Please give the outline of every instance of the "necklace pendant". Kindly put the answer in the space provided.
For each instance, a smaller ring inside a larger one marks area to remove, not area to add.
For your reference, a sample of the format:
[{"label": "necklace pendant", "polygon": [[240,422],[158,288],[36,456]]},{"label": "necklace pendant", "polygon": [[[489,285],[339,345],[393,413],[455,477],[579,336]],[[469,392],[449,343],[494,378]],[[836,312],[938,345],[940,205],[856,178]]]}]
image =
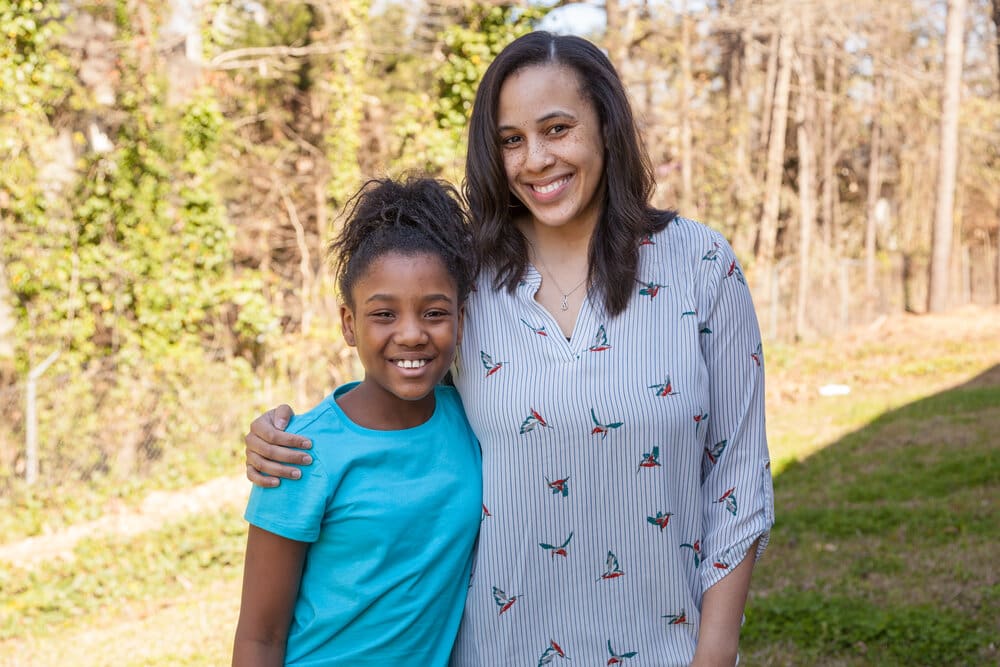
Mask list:
[{"label": "necklace pendant", "polygon": [[567,311],[568,309],[568,294],[563,294],[561,302],[560,307],[562,311]]}]

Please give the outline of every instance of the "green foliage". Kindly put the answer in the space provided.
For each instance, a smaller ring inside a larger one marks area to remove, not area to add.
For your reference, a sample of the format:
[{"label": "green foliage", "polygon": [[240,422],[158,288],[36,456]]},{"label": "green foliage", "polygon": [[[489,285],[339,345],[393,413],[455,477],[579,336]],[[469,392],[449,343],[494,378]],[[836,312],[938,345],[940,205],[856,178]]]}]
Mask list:
[{"label": "green foliage", "polygon": [[[216,167],[228,128],[213,91],[200,89],[184,105],[168,105],[163,64],[139,50],[122,48],[117,55],[118,97],[108,129],[114,148],[108,152],[84,154],[77,162],[80,177],[73,188],[43,190],[39,177],[45,158],[33,147],[51,141],[52,130],[44,116],[36,125],[2,129],[10,167],[0,174],[0,209],[5,237],[0,262],[16,305],[16,365],[22,375],[53,349],[63,353],[40,385],[38,410],[43,484],[114,473],[119,479],[161,458],[166,437],[183,443],[189,426],[201,419],[173,419],[189,409],[191,380],[208,373],[220,386],[246,393],[252,380],[252,368],[277,325],[256,273],[234,270],[234,227],[229,221]],[[53,7],[20,3],[48,21],[33,22],[0,5],[0,22],[19,38],[20,58],[0,64],[0,81],[20,76],[11,64],[23,69],[53,53],[41,83],[56,87],[62,75]],[[121,2],[112,14],[122,44],[132,44],[134,15]],[[52,102],[67,90],[26,87],[40,112],[52,110]],[[4,487],[14,483],[7,467],[0,474]]]},{"label": "green foliage", "polygon": [[542,8],[521,9],[515,5],[495,6],[475,5],[467,15],[465,24],[448,26],[443,33],[446,63],[438,69],[438,84],[435,114],[439,127],[454,129],[461,133],[471,112],[477,86],[487,67],[499,52],[513,40],[531,31],[533,27],[549,10]]},{"label": "green foliage", "polygon": [[455,183],[461,181],[466,146],[465,131],[479,81],[491,61],[505,46],[518,37],[531,31],[533,27],[549,10],[541,7],[522,8],[515,5],[486,5],[472,4],[461,21],[450,24],[439,37],[443,47],[444,63],[435,62],[429,76],[432,86],[425,90],[413,89],[405,95],[404,104],[412,112],[397,120],[394,131],[404,149],[397,161],[400,165],[442,175]]},{"label": "green foliage", "polygon": [[95,614],[134,602],[172,596],[179,586],[205,585],[217,578],[222,570],[231,571],[241,566],[245,547],[246,525],[235,510],[193,517],[132,539],[111,540],[91,539],[81,541],[74,550],[72,561],[54,560],[35,568],[6,567],[0,570],[0,639],[38,633],[49,627],[83,615]]}]

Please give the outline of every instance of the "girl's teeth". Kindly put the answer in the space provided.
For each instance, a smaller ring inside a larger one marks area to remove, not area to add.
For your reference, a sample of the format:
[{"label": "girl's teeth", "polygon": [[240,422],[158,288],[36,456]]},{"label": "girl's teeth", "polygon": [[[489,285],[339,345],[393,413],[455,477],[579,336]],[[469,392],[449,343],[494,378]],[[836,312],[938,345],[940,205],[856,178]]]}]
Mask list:
[{"label": "girl's teeth", "polygon": [[564,178],[545,186],[534,186],[535,191],[540,193],[545,194],[553,192],[561,187],[565,183],[567,179]]},{"label": "girl's teeth", "polygon": [[396,362],[398,367],[410,369],[420,368],[426,365],[426,360],[400,360]]}]

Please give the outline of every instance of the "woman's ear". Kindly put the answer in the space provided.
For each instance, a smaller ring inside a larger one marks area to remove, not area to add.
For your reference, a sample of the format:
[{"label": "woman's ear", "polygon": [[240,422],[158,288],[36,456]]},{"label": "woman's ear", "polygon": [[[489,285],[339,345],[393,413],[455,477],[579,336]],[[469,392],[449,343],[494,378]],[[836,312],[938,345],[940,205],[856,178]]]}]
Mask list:
[{"label": "woman's ear", "polygon": [[343,338],[348,345],[352,347],[356,347],[355,320],[353,310],[346,304],[340,304],[340,310]]},{"label": "woman's ear", "polygon": [[461,344],[464,326],[465,308],[464,302],[458,309],[457,326],[457,330],[456,345]]}]

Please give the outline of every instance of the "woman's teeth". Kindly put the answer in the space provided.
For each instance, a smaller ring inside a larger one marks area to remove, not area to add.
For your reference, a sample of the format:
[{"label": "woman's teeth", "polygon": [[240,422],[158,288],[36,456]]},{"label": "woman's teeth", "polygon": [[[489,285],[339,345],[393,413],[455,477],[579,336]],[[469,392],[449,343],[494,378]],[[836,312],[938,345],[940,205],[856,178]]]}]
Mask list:
[{"label": "woman's teeth", "polygon": [[426,365],[427,360],[398,360],[396,363],[397,366],[401,368],[411,369],[420,368]]},{"label": "woman's teeth", "polygon": [[533,189],[537,192],[543,194],[547,194],[555,191],[568,181],[568,177],[566,177],[544,186],[533,186]]}]

